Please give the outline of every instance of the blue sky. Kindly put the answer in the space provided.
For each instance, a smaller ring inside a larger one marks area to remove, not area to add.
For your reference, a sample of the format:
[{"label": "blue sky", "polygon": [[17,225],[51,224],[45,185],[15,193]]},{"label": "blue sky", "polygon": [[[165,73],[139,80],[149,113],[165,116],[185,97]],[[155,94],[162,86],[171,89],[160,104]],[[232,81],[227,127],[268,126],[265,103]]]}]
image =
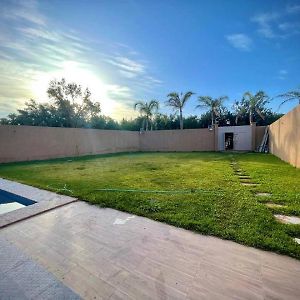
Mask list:
[{"label": "blue sky", "polygon": [[[46,90],[50,79],[64,77],[68,80],[77,82],[89,87],[95,100],[100,101],[104,113],[118,119],[134,117],[136,113],[132,109],[134,101],[157,99],[161,102],[161,112],[172,112],[164,104],[167,94],[172,91],[183,92],[190,90],[200,95],[210,95],[214,97],[225,95],[230,97],[226,104],[230,107],[233,101],[240,99],[245,91],[255,92],[262,89],[272,97],[286,91],[300,87],[300,1],[278,1],[274,0],[256,1],[225,0],[221,1],[174,1],[144,1],[140,0],[122,1],[9,1],[3,0],[0,12],[0,117],[4,116],[23,106],[25,101],[32,98],[42,102],[47,101]],[[204,111],[195,111],[197,96],[194,96],[185,108],[185,114],[199,114]],[[283,105],[279,112],[286,112],[296,105],[296,102]],[[274,100],[269,106],[278,112],[279,100]]]}]

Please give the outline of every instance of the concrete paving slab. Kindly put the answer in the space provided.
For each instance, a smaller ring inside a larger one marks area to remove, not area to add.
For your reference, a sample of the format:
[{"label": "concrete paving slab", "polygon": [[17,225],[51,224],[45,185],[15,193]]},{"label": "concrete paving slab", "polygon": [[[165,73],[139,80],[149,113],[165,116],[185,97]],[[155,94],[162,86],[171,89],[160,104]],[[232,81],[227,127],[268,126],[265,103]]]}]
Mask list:
[{"label": "concrete paving slab", "polygon": [[[300,291],[300,262],[288,257],[240,245],[236,243],[198,234],[148,219],[110,209],[104,209],[79,201],[14,224],[0,230],[0,236],[22,250],[25,256],[20,259],[23,266],[28,266],[27,270],[33,273],[40,273],[25,260],[27,255],[51,274],[60,282],[84,299],[299,299]],[[64,293],[64,287],[60,287],[56,292],[49,289],[57,284],[45,279],[41,281],[44,288],[42,292],[35,285],[34,289],[40,292],[37,297],[48,299]],[[12,263],[17,264],[12,275],[21,279],[25,272],[12,258]],[[25,281],[23,289],[28,290],[30,283]],[[119,219],[127,222],[116,222]]]}]

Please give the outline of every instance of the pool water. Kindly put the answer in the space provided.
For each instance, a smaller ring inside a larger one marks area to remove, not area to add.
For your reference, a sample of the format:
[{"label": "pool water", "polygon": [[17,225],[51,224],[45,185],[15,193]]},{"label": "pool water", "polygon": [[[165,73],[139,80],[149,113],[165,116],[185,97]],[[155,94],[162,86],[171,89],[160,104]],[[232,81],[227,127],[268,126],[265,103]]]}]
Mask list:
[{"label": "pool water", "polygon": [[19,209],[32,204],[37,203],[34,201],[26,198],[9,192],[0,189],[0,215],[9,212]]}]

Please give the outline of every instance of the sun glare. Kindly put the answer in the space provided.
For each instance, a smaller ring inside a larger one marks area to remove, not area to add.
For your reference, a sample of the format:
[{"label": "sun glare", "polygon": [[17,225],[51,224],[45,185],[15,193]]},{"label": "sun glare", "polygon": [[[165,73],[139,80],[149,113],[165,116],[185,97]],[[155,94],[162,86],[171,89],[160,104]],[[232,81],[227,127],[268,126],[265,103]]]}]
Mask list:
[{"label": "sun glare", "polygon": [[66,61],[62,63],[61,69],[54,72],[41,72],[37,73],[31,85],[32,95],[35,100],[43,102],[48,101],[47,92],[46,92],[50,81],[54,79],[58,79],[65,78],[67,82],[74,82],[82,85],[83,89],[84,88],[88,87],[92,94],[92,100],[101,102],[101,109],[103,114],[108,115],[116,115],[116,110],[117,105],[116,101],[109,97],[109,86],[102,81],[100,77],[88,70],[81,64],[74,61]]}]

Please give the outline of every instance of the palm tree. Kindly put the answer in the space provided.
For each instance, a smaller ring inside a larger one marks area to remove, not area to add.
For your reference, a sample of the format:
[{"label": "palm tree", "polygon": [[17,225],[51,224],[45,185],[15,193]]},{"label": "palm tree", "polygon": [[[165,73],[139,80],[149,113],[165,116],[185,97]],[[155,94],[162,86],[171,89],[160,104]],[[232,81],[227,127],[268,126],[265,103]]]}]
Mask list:
[{"label": "palm tree", "polygon": [[235,116],[235,123],[237,126],[238,122],[238,119],[247,113],[247,109],[243,104],[238,101],[235,101],[233,105],[233,108]]},{"label": "palm tree", "polygon": [[243,96],[242,103],[246,108],[247,112],[249,115],[249,123],[251,124],[253,121],[255,112],[264,120],[265,118],[262,112],[265,107],[265,106],[269,101],[269,97],[263,91],[259,91],[254,95],[249,92],[245,92]]},{"label": "palm tree", "polygon": [[156,100],[152,100],[148,102],[139,101],[135,103],[134,108],[136,110],[138,110],[141,115],[145,118],[146,126],[146,131],[148,131],[149,123],[151,123],[151,131],[152,129],[152,117],[157,111],[159,107],[159,102]]},{"label": "palm tree", "polygon": [[200,109],[204,108],[209,109],[211,116],[211,124],[214,125],[216,120],[216,117],[219,117],[223,102],[229,97],[225,96],[222,96],[217,98],[213,98],[209,96],[199,96],[198,98],[199,104],[195,107]]},{"label": "palm tree", "polygon": [[167,95],[168,99],[166,102],[166,104],[174,109],[174,110],[179,111],[180,129],[183,129],[183,118],[182,114],[183,108],[186,103],[190,97],[194,94],[193,92],[189,91],[184,94],[182,93],[179,94],[175,92],[170,93]]},{"label": "palm tree", "polygon": [[284,98],[284,99],[280,105],[279,108],[284,104],[287,102],[295,100],[299,101],[298,102],[299,105],[300,103],[300,88],[298,88],[298,90],[289,91],[289,92],[279,95],[278,97]]}]

